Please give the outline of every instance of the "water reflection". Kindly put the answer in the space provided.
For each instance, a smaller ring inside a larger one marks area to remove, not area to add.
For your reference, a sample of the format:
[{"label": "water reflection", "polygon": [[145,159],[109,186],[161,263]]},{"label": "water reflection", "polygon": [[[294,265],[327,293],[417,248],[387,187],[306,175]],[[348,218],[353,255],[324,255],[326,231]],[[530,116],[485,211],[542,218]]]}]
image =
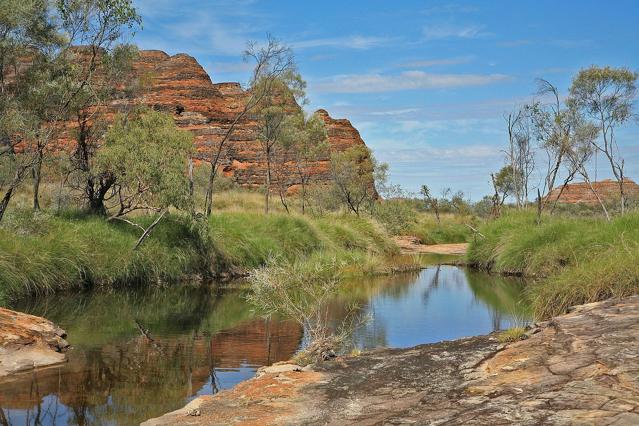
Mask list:
[{"label": "water reflection", "polygon": [[298,348],[303,333],[293,322],[253,318],[239,291],[222,292],[212,295],[205,289],[168,289],[161,292],[134,294],[113,293],[61,298],[49,298],[18,308],[50,318],[67,330],[72,346],[67,364],[28,375],[0,385],[0,398],[7,424],[136,424],[146,419],[180,407],[197,393],[214,393],[252,377],[257,367],[290,358]]},{"label": "water reflection", "polygon": [[[177,408],[196,395],[211,394],[252,377],[257,367],[290,358],[303,340],[302,331],[295,323],[274,319],[268,320],[254,317],[240,290],[182,287],[144,293],[98,293],[75,296],[58,295],[36,300],[13,308],[49,318],[67,330],[72,346],[67,364],[22,376],[0,384],[0,424],[136,424],[143,420]],[[354,334],[352,345],[363,348],[384,346],[403,347],[484,333],[507,327],[530,316],[518,282],[449,266],[434,266],[419,272],[355,280],[348,283],[329,308],[332,321],[337,325],[355,302],[359,307],[359,315],[373,318]]]},{"label": "water reflection", "polygon": [[522,283],[516,279],[493,276],[452,266],[440,266],[428,267],[419,273],[403,274],[385,278],[382,282],[367,287],[353,282],[353,292],[342,295],[335,307],[338,313],[346,298],[358,297],[362,313],[371,319],[354,333],[353,346],[360,348],[389,347],[406,347],[488,333],[528,322],[533,317],[524,297]]}]

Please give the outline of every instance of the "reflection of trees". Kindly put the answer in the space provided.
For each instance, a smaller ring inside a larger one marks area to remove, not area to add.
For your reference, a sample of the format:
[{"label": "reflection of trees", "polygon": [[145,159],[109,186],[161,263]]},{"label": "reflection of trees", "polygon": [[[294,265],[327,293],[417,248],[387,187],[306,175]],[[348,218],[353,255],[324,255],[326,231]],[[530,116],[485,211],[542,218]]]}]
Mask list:
[{"label": "reflection of trees", "polygon": [[[51,419],[69,416],[74,424],[132,424],[182,406],[186,399],[209,383],[213,392],[219,391],[218,368],[238,368],[245,365],[258,365],[290,358],[300,343],[300,329],[292,323],[273,320],[252,319],[242,295],[237,292],[224,292],[214,295],[200,289],[167,289],[162,292],[131,294],[108,293],[60,298],[60,303],[52,304],[49,299],[33,302],[27,310],[40,315],[44,313],[67,329],[73,348],[69,353],[69,362],[58,368],[39,371],[0,389],[0,399],[4,408],[24,409],[30,423],[35,424],[46,414]],[[56,396],[43,399],[47,394]]]},{"label": "reflection of trees", "polygon": [[529,300],[525,297],[524,284],[521,279],[491,275],[482,272],[465,269],[464,273],[469,285],[473,292],[476,299],[480,301],[490,309],[493,330],[501,330],[504,319],[520,321],[527,321],[532,319],[532,312]]},{"label": "reflection of trees", "polygon": [[[439,288],[440,279],[441,265],[437,265],[434,272],[431,277],[428,284],[424,290],[422,295],[422,299],[424,306],[427,306],[430,298],[433,292]],[[432,270],[428,269],[424,271],[426,273]]]}]

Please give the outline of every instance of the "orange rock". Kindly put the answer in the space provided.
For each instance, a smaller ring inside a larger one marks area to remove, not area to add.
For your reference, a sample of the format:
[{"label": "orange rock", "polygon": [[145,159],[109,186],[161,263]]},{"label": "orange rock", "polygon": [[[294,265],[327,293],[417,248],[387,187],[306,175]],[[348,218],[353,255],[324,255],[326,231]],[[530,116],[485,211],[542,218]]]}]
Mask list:
[{"label": "orange rock", "polygon": [[[117,112],[124,111],[134,105],[145,105],[172,114],[178,126],[193,133],[195,149],[199,156],[205,158],[215,150],[239,112],[243,109],[249,96],[239,83],[231,82],[215,83],[195,58],[182,53],[171,56],[159,50],[142,50],[133,66],[135,75],[146,83],[145,93],[136,99],[127,99],[123,96],[103,108],[104,116],[112,120]],[[254,116],[248,115],[239,121],[224,149],[221,163],[224,175],[247,187],[258,187],[264,184],[266,170],[264,157],[258,138],[258,124]],[[359,133],[347,119],[332,119],[325,110],[318,110],[327,126],[329,144],[332,151],[342,151],[352,146],[365,144]],[[327,182],[331,179],[328,153],[310,166],[314,182]],[[72,147],[73,129],[77,127],[77,123],[69,122],[55,145],[56,149],[63,150]],[[300,183],[293,164],[289,161],[284,167],[286,179],[285,186],[289,187]],[[78,49],[82,58],[82,49]]]},{"label": "orange rock", "polygon": [[[548,196],[548,200],[553,203],[556,199],[559,203],[574,204],[598,204],[596,196],[590,188],[585,182],[569,184],[562,190],[561,186],[554,189]],[[618,183],[610,179],[605,180],[592,183],[593,188],[604,202],[612,202],[620,199],[620,193]],[[639,199],[639,185],[629,179],[625,179],[624,190],[628,199]]]}]

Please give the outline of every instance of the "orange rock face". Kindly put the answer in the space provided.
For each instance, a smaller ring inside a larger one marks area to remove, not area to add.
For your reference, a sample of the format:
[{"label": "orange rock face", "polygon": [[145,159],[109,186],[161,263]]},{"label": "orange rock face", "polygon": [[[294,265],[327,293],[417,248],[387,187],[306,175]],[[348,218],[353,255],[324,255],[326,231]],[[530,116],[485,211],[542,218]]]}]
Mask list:
[{"label": "orange rock face", "polygon": [[[598,204],[596,196],[587,184],[582,182],[567,185],[562,191],[561,187],[556,188],[548,195],[548,199],[553,203],[556,199],[559,203],[576,204]],[[591,183],[594,189],[603,201],[611,202],[620,199],[620,194],[619,187],[617,182],[610,179]],[[624,189],[627,199],[639,199],[639,186],[633,180],[625,179]]]},{"label": "orange rock face", "polygon": [[[146,82],[145,94],[134,100],[118,99],[107,106],[107,118],[135,104],[144,105],[172,114],[178,126],[193,133],[196,150],[201,157],[214,152],[239,112],[243,109],[248,96],[239,83],[215,83],[195,58],[185,54],[169,55],[159,50],[144,50],[139,52],[139,57],[134,66],[135,74]],[[236,126],[223,151],[221,164],[224,175],[246,187],[258,187],[264,184],[266,169],[255,118],[247,114]],[[365,144],[359,133],[347,119],[332,119],[325,110],[317,111],[326,122],[330,149],[341,151],[355,145]],[[326,182],[330,180],[329,157],[327,153],[325,158],[320,158],[310,167],[314,182]],[[286,186],[293,187],[299,183],[294,173],[287,173]],[[67,131],[61,138],[60,146],[69,145],[71,133]],[[286,168],[293,168],[293,164],[287,164]],[[69,123],[68,128],[72,128],[73,124]]]},{"label": "orange rock face", "polygon": [[0,307],[0,379],[8,375],[63,362],[67,359],[63,352],[70,345],[64,340],[65,332],[46,319],[6,309]]}]

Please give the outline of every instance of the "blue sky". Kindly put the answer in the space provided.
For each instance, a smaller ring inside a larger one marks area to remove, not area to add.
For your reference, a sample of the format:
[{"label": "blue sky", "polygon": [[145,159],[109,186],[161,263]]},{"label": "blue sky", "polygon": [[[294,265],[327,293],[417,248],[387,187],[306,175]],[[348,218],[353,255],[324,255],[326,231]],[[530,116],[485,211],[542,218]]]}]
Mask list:
[{"label": "blue sky", "polygon": [[[144,27],[133,39],[143,49],[162,49],[171,54],[185,52],[195,57],[206,68],[214,82],[231,81],[247,82],[248,71],[240,56],[248,40],[262,41],[268,32],[292,47],[302,75],[308,81],[309,109],[326,108],[333,117],[350,119],[379,160],[390,163],[391,181],[415,192],[421,184],[427,184],[437,191],[444,187],[462,190],[475,200],[490,192],[489,173],[499,169],[504,162],[501,150],[506,142],[503,114],[534,96],[536,78],[542,77],[551,81],[565,92],[574,74],[590,64],[621,66],[639,71],[639,1],[498,1],[454,2],[424,1],[275,1],[137,0],[136,4],[143,17]],[[621,129],[618,136],[629,176],[639,179],[639,122]],[[599,161],[598,178],[608,177],[607,171]]]}]

